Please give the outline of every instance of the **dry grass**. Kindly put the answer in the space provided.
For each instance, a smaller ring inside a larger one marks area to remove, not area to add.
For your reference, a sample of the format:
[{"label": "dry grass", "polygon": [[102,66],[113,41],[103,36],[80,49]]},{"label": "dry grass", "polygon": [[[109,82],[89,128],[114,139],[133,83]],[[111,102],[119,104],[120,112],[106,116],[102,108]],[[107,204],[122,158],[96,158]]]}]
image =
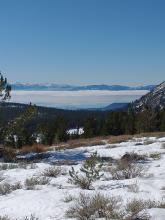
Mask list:
[{"label": "dry grass", "polygon": [[165,132],[145,132],[147,133],[142,133],[134,135],[134,137],[138,138],[145,137],[154,137],[158,138],[165,137]]},{"label": "dry grass", "polygon": [[31,146],[26,146],[22,147],[19,151],[20,154],[27,154],[32,152],[39,153],[40,153],[48,151],[49,147],[41,144],[35,144]]},{"label": "dry grass", "polygon": [[82,139],[78,139],[70,140],[66,143],[63,143],[59,144],[58,148],[56,149],[72,149],[81,147],[85,146],[89,146],[102,145],[106,142],[103,141],[103,137],[96,137],[94,138]]},{"label": "dry grass", "polygon": [[67,141],[67,143],[63,143],[59,144],[57,149],[72,149],[81,147],[85,146],[89,146],[104,145],[105,143],[110,144],[120,143],[128,140],[132,138],[134,136],[130,135],[121,135],[119,136],[102,136],[90,138],[85,139],[85,138],[76,139]]},{"label": "dry grass", "polygon": [[[160,138],[165,136],[165,132],[146,132],[148,133],[144,133],[132,135],[127,135],[111,136],[113,135],[106,136],[102,136],[90,138],[84,139],[86,138],[73,139],[75,140],[69,140],[65,143],[59,143],[57,149],[72,149],[80,147],[87,146],[102,145],[106,143],[109,144],[117,144],[123,142],[125,142],[134,138],[151,137],[151,136],[153,137]],[[149,145],[149,142],[148,143]],[[151,145],[151,142],[150,143]]]}]

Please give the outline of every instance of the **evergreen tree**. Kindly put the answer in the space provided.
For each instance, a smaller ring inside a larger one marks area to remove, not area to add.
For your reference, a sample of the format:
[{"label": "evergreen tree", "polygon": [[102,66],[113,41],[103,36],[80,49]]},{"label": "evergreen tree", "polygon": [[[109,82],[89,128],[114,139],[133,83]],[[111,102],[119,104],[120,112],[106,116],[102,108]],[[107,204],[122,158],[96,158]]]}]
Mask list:
[{"label": "evergreen tree", "polygon": [[4,141],[5,145],[11,146],[17,148],[19,148],[25,145],[32,145],[35,140],[33,132],[29,129],[29,124],[37,112],[37,108],[34,106],[29,105],[23,114],[11,121],[7,124],[4,134]]},{"label": "evergreen tree", "polygon": [[5,79],[0,71],[0,97],[2,101],[3,101],[10,98],[11,86],[8,84],[7,79],[6,77]]}]

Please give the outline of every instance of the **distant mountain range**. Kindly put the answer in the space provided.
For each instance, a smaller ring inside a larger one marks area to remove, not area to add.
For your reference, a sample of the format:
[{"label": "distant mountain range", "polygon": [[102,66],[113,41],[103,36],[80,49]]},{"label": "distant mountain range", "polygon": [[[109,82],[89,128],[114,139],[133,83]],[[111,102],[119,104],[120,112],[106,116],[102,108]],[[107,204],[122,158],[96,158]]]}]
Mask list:
[{"label": "distant mountain range", "polygon": [[114,85],[89,85],[83,86],[61,85],[52,83],[50,84],[38,84],[20,83],[14,83],[11,85],[13,90],[18,90],[35,91],[72,91],[89,90],[106,90],[113,91],[130,90],[147,90],[151,91],[155,86],[156,85],[151,85],[132,87],[128,86]]},{"label": "distant mountain range", "polygon": [[129,103],[113,103],[109,105],[101,108],[90,108],[86,110],[93,111],[118,111],[126,109],[129,107]]}]

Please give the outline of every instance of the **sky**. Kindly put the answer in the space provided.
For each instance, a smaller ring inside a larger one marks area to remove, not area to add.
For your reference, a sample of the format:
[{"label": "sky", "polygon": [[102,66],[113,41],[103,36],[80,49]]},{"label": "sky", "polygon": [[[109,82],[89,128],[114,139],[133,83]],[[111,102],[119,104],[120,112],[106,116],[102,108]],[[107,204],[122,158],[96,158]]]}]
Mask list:
[{"label": "sky", "polygon": [[9,82],[49,83],[85,85],[83,84],[110,84],[133,85],[158,84],[165,79],[165,13],[165,0],[13,0],[0,0],[0,69],[8,79]]}]

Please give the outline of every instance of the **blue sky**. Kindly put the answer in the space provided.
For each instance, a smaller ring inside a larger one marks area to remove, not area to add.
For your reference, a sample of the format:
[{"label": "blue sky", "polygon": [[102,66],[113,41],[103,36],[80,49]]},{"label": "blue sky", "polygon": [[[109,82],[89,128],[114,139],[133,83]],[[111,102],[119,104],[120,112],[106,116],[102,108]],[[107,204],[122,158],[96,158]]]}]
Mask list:
[{"label": "blue sky", "polygon": [[165,80],[165,30],[164,26],[165,20],[165,0],[13,0],[0,0],[0,69],[8,78],[10,82],[48,82],[74,84],[119,84],[126,85],[155,84]]}]

